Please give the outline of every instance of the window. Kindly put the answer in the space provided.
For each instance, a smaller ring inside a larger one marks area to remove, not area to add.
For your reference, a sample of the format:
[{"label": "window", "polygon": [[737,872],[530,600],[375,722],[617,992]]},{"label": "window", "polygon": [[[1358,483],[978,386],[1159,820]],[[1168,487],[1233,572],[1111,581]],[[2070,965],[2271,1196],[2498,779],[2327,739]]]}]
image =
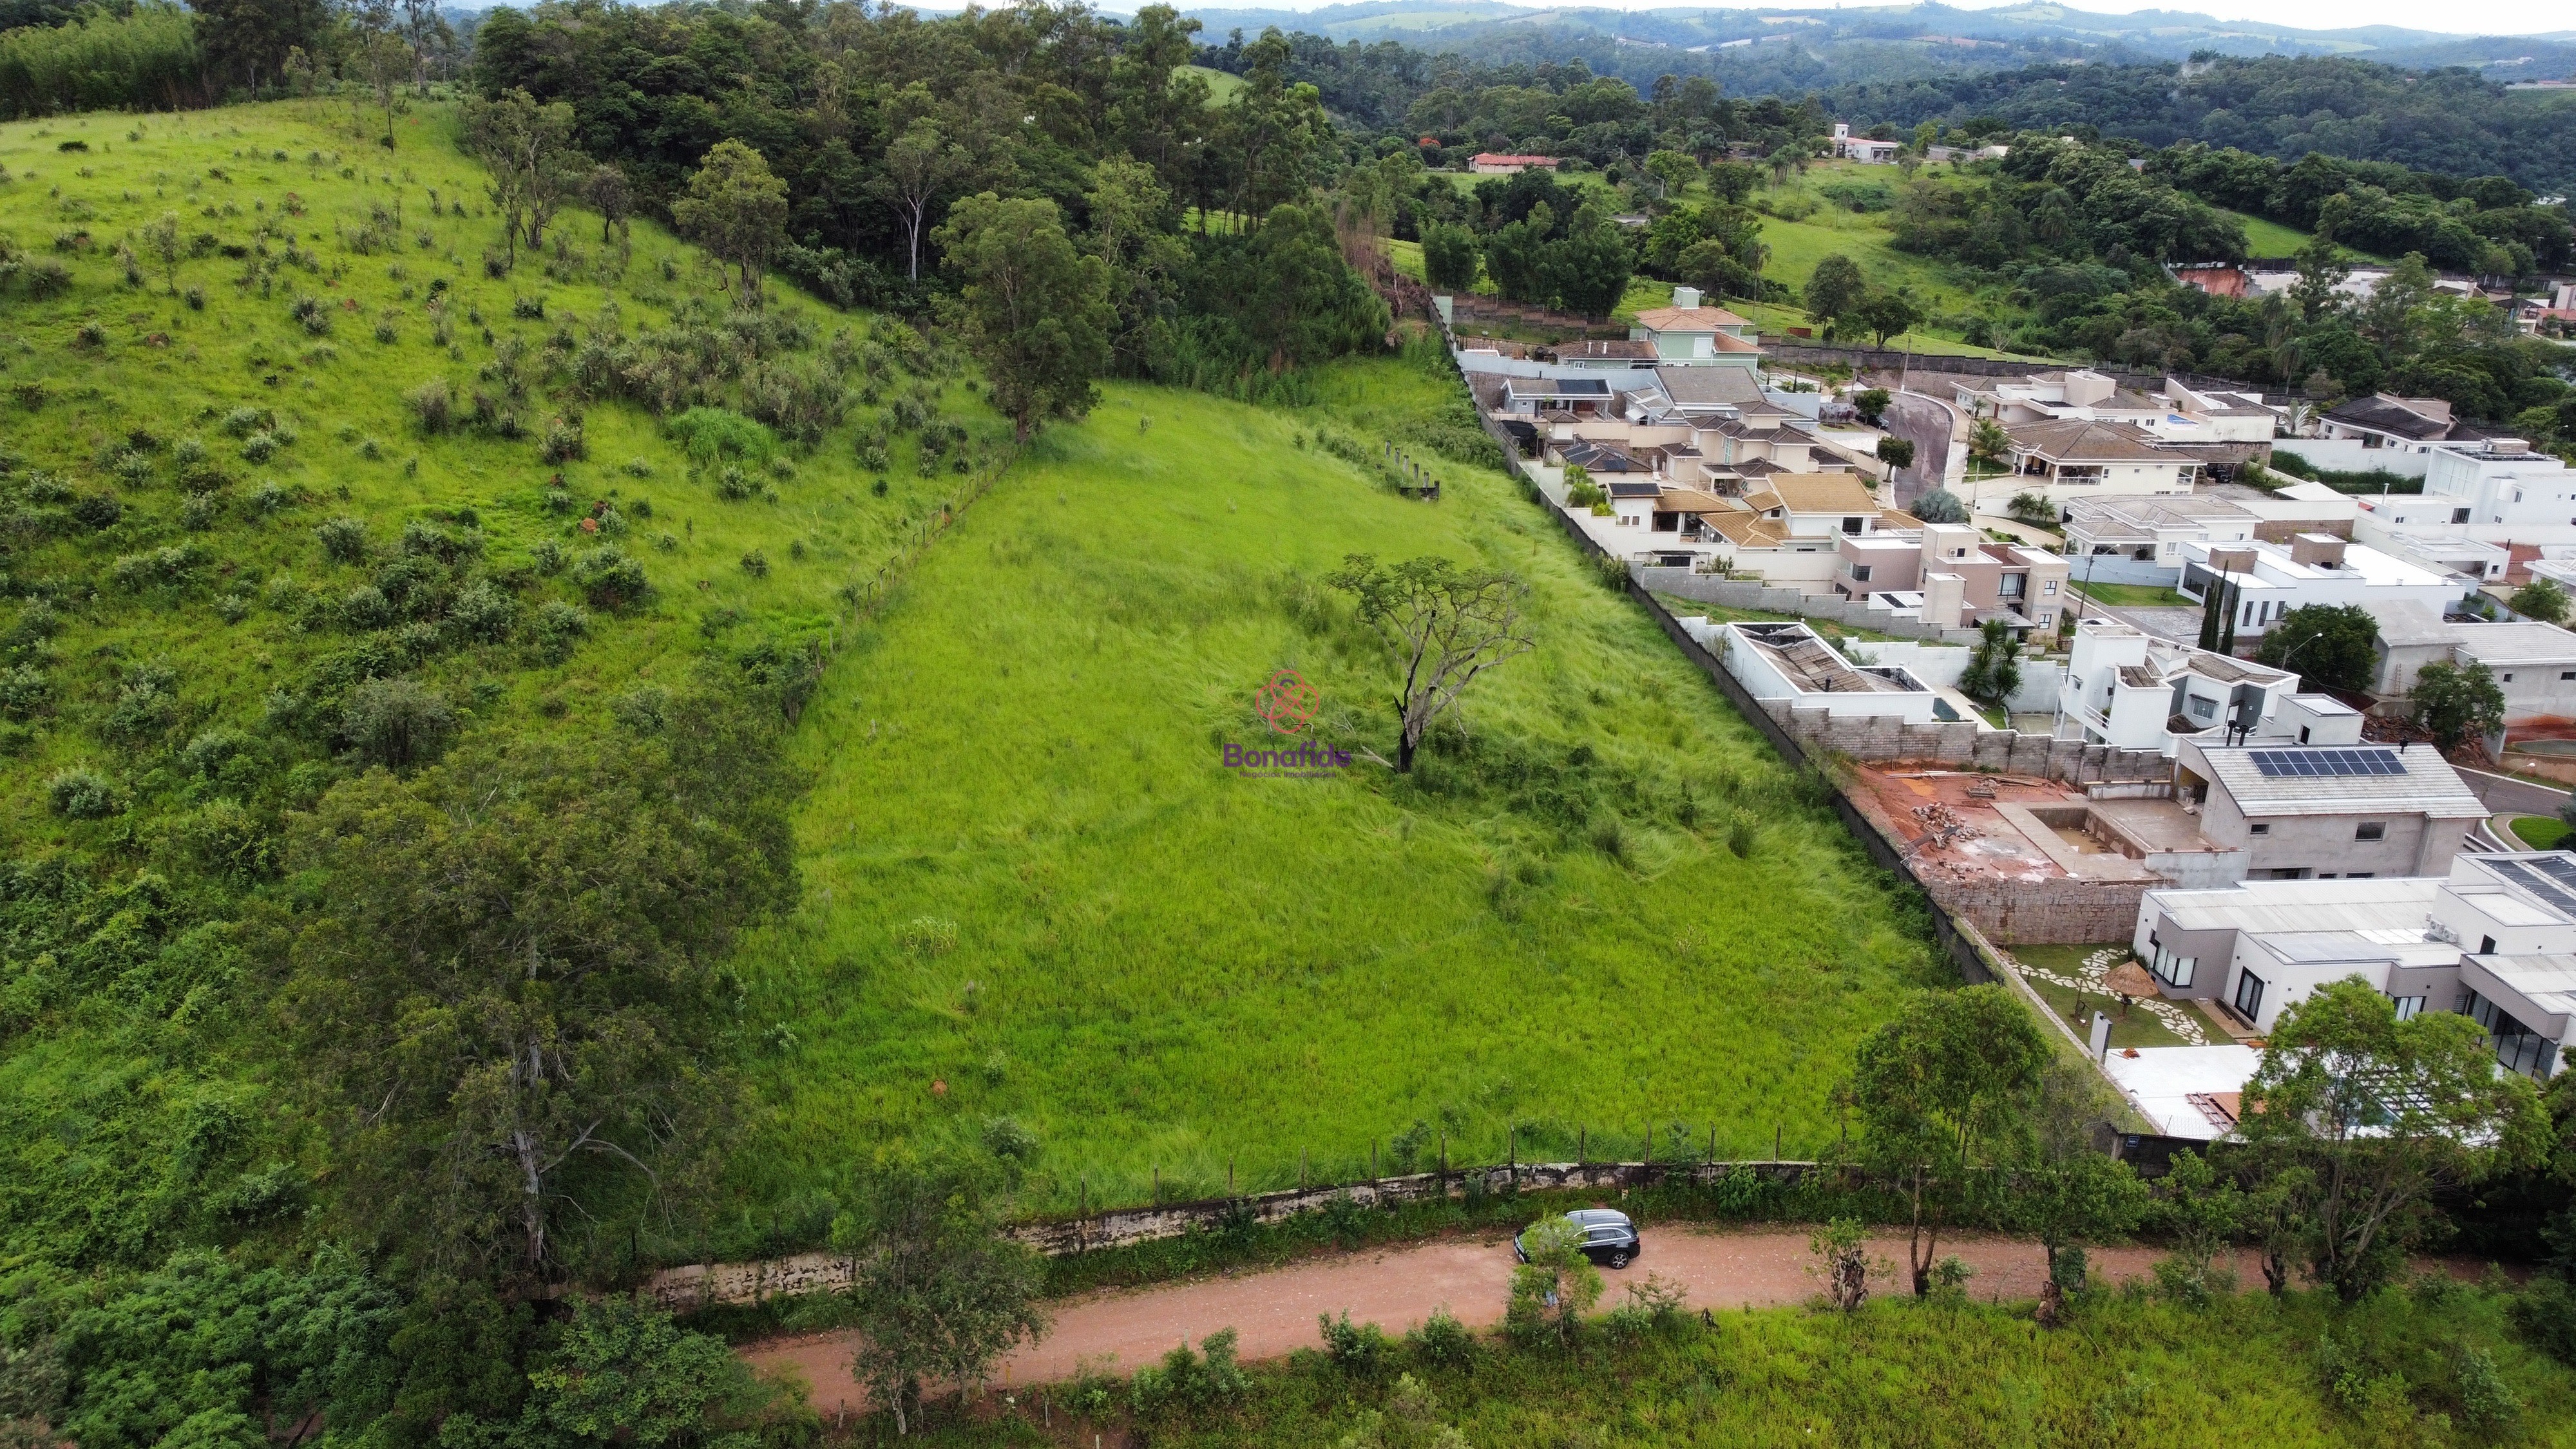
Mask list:
[{"label": "window", "polygon": [[2267,836],[2270,829],[2270,822],[2255,822],[2249,825],[2249,834],[2256,836]]},{"label": "window", "polygon": [[2249,971],[2240,973],[2234,1004],[2238,1013],[2250,1023],[2258,1020],[2267,983]]},{"label": "window", "polygon": [[2514,679],[2514,673],[2510,672],[2505,672],[2500,677],[2500,682],[2511,683]]},{"label": "window", "polygon": [[2472,509],[2463,507],[2452,509],[2451,522],[2456,525],[2469,523],[2471,517]]},{"label": "window", "polygon": [[2301,726],[2298,733],[2297,742],[2303,745],[2309,743],[2310,737],[2310,726]]},{"label": "window", "polygon": [[2427,997],[2421,995],[2408,997],[2392,997],[2396,1010],[2397,1019],[2403,1021],[2412,1019],[2421,1013],[2425,1008]]},{"label": "window", "polygon": [[2567,681],[2576,681],[2576,670],[2570,670],[2568,671],[2562,671],[2559,677],[2562,682]]},{"label": "window", "polygon": [[1850,568],[1851,577],[1857,582],[1867,582],[1872,578],[1873,565],[1854,563]]},{"label": "window", "polygon": [[2495,953],[2497,948],[2497,941],[2491,936],[2483,936],[2477,954],[2484,955],[2491,955]]},{"label": "window", "polygon": [[2354,839],[2358,842],[2379,841],[2385,839],[2386,822],[2380,821],[2358,823]]},{"label": "window", "polygon": [[1846,517],[1842,520],[1841,529],[1845,535],[1857,536],[1863,532],[1864,519],[1857,517]]},{"label": "window", "polygon": [[2193,717],[2204,720],[2214,718],[2216,706],[2215,700],[2194,696],[2189,699],[2189,709]]},{"label": "window", "polygon": [[2043,582],[2042,597],[2053,597],[2058,591],[2058,580],[2050,579]]},{"label": "window", "polygon": [[2191,985],[2196,965],[2196,957],[2184,957],[2151,942],[2154,952],[2150,965],[2154,974],[2168,985],[2178,988],[2187,988]]},{"label": "window", "polygon": [[2038,626],[2045,628],[2053,624],[2054,614],[2053,610],[2043,610],[2038,614],[2036,622]]}]

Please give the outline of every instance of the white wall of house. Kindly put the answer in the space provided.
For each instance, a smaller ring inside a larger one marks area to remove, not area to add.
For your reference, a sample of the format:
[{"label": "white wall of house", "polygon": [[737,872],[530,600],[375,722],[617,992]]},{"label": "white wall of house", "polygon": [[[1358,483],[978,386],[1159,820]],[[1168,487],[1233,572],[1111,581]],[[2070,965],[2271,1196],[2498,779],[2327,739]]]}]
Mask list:
[{"label": "white wall of house", "polygon": [[2344,438],[2284,439],[2275,442],[2274,454],[2293,454],[2313,468],[2336,472],[2382,470],[2404,477],[2424,477],[2430,465],[2430,445],[2410,445],[2406,448],[2366,446],[2359,437]]}]

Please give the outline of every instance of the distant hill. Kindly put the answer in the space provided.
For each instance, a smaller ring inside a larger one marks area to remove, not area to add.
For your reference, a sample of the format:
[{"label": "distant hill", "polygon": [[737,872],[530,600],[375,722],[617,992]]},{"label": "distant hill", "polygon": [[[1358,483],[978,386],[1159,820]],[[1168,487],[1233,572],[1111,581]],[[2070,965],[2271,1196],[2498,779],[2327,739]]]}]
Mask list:
[{"label": "distant hill", "polygon": [[2535,36],[2471,37],[2389,26],[2315,30],[2169,10],[2112,16],[2049,3],[1972,11],[1939,4],[1843,9],[1668,9],[1625,11],[1579,6],[1542,8],[1487,0],[1372,0],[1311,10],[1187,8],[1214,40],[1240,27],[1249,36],[1271,26],[1343,42],[1397,40],[1486,61],[1583,57],[1599,72],[1625,75],[1696,71],[1715,75],[1739,93],[2018,67],[2040,62],[2182,60],[2202,50],[2237,56],[2354,56],[2411,68],[2466,66],[2505,80],[2576,74],[2576,29]]}]

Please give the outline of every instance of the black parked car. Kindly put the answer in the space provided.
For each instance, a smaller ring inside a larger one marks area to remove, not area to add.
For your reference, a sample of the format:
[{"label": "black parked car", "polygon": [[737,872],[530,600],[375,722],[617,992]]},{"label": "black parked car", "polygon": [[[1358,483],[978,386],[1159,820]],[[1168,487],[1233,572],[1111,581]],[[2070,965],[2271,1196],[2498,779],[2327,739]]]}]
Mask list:
[{"label": "black parked car", "polygon": [[[1642,1244],[1632,1220],[1624,1213],[1609,1209],[1596,1208],[1574,1210],[1564,1215],[1584,1231],[1582,1250],[1591,1261],[1615,1269],[1623,1269],[1642,1252]],[[1526,1230],[1514,1240],[1515,1258],[1523,1263],[1529,1260],[1524,1242]]]}]

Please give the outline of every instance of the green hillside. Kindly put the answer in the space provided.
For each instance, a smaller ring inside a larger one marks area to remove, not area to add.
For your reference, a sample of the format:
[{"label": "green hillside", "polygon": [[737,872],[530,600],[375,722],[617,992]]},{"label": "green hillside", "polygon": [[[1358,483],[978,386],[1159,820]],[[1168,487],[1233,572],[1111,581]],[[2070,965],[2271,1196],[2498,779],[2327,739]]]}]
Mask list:
[{"label": "green hillside", "polygon": [[[342,111],[278,103],[168,120],[97,117],[0,127],[23,270],[8,303],[11,586],[0,812],[14,857],[71,871],[88,911],[173,883],[144,959],[182,971],[189,942],[271,897],[286,820],[373,763],[403,768],[472,733],[603,740],[704,674],[794,702],[818,688],[792,739],[812,784],[797,822],[807,904],[743,951],[763,1147],[734,1156],[734,1195],[782,1233],[877,1139],[973,1134],[1009,1114],[1044,1145],[1034,1207],[1220,1188],[1362,1171],[1372,1145],[1448,1129],[1457,1158],[1541,1152],[1720,1124],[1722,1150],[1823,1141],[1828,1086],[1900,984],[1930,978],[1922,944],[1830,816],[1502,476],[1445,463],[1446,499],[1411,503],[1321,447],[1457,437],[1455,380],[1394,360],[1331,372],[1314,407],[1282,412],[1124,386],[1084,425],[1054,431],[950,532],[918,549],[1003,438],[954,356],[891,322],[839,315],[775,284],[763,322],[735,318],[697,254],[639,223],[628,260],[578,211],[503,277],[484,263],[500,234],[443,108],[406,114],[392,155],[361,143]],[[106,996],[37,964],[10,978],[0,1082],[14,1252],[84,1232],[148,1257],[231,1179],[308,1152],[305,1119],[276,1105],[261,999],[217,983]],[[1468,701],[1468,730],[1402,782],[1372,764],[1329,782],[1241,780],[1217,767],[1218,746],[1265,740],[1249,697],[1274,668],[1299,667],[1325,689],[1337,733],[1374,740],[1383,661],[1321,579],[1349,551],[1496,560],[1533,576],[1538,647]],[[215,1161],[173,1179],[167,1148],[217,1098],[250,1115]],[[160,274],[146,234],[168,212],[180,228],[175,277]],[[868,616],[882,569],[917,554],[917,574]],[[415,399],[443,379],[451,419],[430,427]],[[639,375],[673,389],[657,410],[634,397]]]},{"label": "green hillside", "polygon": [[[167,118],[96,116],[0,126],[6,222],[21,267],[0,296],[7,539],[0,817],[12,870],[0,1026],[0,1253],[149,1260],[219,1207],[224,1191],[302,1153],[305,1121],[271,1097],[265,962],[235,948],[236,918],[276,890],[284,818],[362,769],[477,731],[577,741],[614,730],[617,710],[711,668],[728,689],[797,692],[842,628],[844,589],[867,584],[968,481],[953,468],[1008,431],[969,397],[954,357],[895,326],[839,315],[775,285],[764,323],[737,322],[698,254],[639,221],[623,263],[593,217],[574,211],[505,278],[485,274],[500,231],[439,107],[410,113],[391,154],[350,131],[346,110],[278,103]],[[734,417],[743,452],[696,461],[646,407],[577,381],[620,347],[698,400],[762,409],[791,396],[851,393],[850,416],[806,446]],[[863,468],[858,432],[898,408],[969,436],[917,470],[925,420]],[[142,234],[174,213],[183,255],[165,281]],[[407,399],[443,378],[456,422],[432,433]],[[177,1153],[211,1111],[228,1123],[219,1145]]]},{"label": "green hillside", "polygon": [[[890,614],[835,669],[799,737],[815,785],[799,824],[809,906],[746,952],[785,1047],[758,1069],[778,1135],[736,1162],[752,1200],[813,1202],[871,1141],[978,1134],[1008,1115],[1043,1145],[1033,1207],[1142,1200],[1159,1174],[1166,1196],[1288,1183],[1360,1175],[1404,1133],[1427,1158],[1445,1126],[1453,1161],[1502,1159],[1513,1122],[1523,1155],[1637,1151],[1646,1124],[1731,1152],[1817,1149],[1835,1130],[1826,1092],[1900,985],[1933,979],[1922,944],[1844,832],[1633,606],[1604,591],[1567,541],[1502,476],[1445,463],[1439,503],[1410,502],[1314,445],[1320,432],[1365,440],[1405,431],[1456,386],[1405,363],[1343,367],[1320,409],[1284,413],[1123,386],[1082,426],[1049,433],[925,563]],[[1222,748],[1276,741],[1252,705],[1271,672],[1292,667],[1322,690],[1324,739],[1386,745],[1383,651],[1321,580],[1350,552],[1490,561],[1530,577],[1537,653],[1508,665],[1468,699],[1468,728],[1404,781],[1369,763],[1321,780],[1242,779],[1222,767]]]}]

